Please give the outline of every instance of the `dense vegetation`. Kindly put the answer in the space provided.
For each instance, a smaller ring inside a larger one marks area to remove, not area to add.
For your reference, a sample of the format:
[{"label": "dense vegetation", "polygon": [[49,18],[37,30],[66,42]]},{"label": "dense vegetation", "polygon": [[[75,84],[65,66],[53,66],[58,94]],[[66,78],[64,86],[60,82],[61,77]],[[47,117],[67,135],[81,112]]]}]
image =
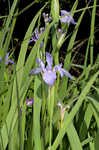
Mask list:
[{"label": "dense vegetation", "polygon": [[70,1],[60,0],[45,0],[25,1],[12,0],[4,1],[0,1],[2,7],[0,9],[0,150],[68,150],[98,150],[99,144],[98,140],[99,138],[99,53],[98,55],[99,47],[99,41],[98,36],[99,28],[98,19],[99,21],[98,0],[86,0],[82,1],[76,0]]}]

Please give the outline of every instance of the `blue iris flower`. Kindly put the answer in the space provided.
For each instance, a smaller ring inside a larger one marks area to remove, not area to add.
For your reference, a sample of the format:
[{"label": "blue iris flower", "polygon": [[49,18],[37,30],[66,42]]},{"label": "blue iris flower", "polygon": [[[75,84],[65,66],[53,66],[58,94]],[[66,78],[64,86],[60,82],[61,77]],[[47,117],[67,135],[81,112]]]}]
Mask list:
[{"label": "blue iris flower", "polygon": [[70,24],[68,23],[77,24],[74,20],[71,14],[69,14],[71,13],[66,11],[66,10],[61,10],[60,13],[61,11],[61,16],[60,21],[64,23],[67,23]]},{"label": "blue iris flower", "polygon": [[53,57],[49,54],[51,53],[46,52],[46,60],[47,64],[46,68],[44,63],[41,59],[37,59],[36,62],[37,63],[38,63],[41,65],[35,69],[32,69],[30,73],[30,75],[35,75],[39,73],[43,74],[42,75],[42,79],[43,77],[44,82],[50,86],[52,86],[54,83],[57,77],[56,72],[58,71],[59,72],[61,77],[63,77],[63,75],[64,75],[70,78],[71,80],[72,78],[72,77],[70,73],[64,69],[62,68],[62,64],[57,65],[52,68],[53,62]]}]

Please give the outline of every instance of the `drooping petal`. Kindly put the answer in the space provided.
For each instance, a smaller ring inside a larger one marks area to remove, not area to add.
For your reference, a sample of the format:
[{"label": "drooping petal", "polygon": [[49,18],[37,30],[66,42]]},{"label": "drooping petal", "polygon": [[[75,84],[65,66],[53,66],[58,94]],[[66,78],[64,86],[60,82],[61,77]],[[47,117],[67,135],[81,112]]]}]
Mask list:
[{"label": "drooping petal", "polygon": [[62,21],[60,22],[67,23],[70,24],[68,23],[77,24],[74,20],[71,14],[68,12],[64,10],[61,10],[61,16],[65,16],[60,19]]},{"label": "drooping petal", "polygon": [[53,59],[53,57],[49,54],[51,53],[46,52],[46,59],[48,66],[47,67],[50,71],[52,69]]},{"label": "drooping petal", "polygon": [[62,64],[58,64],[60,65],[56,65],[53,69],[54,71],[58,71],[60,74],[62,78],[64,74],[63,73],[62,68]]},{"label": "drooping petal", "polygon": [[62,78],[63,76],[64,75],[65,75],[71,79],[72,81],[72,77],[70,73],[64,69],[62,68],[62,64],[58,64],[60,65],[56,65],[53,70],[55,70],[59,72]]},{"label": "drooping petal", "polygon": [[52,71],[45,71],[43,75],[43,80],[46,81],[44,82],[50,86],[52,86],[54,83],[56,79],[56,72]]},{"label": "drooping petal", "polygon": [[34,100],[33,98],[30,99],[26,98],[26,105],[28,106],[33,104]]},{"label": "drooping petal", "polygon": [[45,65],[41,59],[36,59],[36,63],[39,63],[41,68],[42,68],[43,71],[45,71]]},{"label": "drooping petal", "polygon": [[36,69],[32,69],[30,73],[30,75],[35,75],[43,71],[41,67],[37,67]]},{"label": "drooping petal", "polygon": [[7,63],[8,64],[15,64],[10,58]]},{"label": "drooping petal", "polygon": [[72,80],[72,76],[69,72],[62,68],[63,74]]}]

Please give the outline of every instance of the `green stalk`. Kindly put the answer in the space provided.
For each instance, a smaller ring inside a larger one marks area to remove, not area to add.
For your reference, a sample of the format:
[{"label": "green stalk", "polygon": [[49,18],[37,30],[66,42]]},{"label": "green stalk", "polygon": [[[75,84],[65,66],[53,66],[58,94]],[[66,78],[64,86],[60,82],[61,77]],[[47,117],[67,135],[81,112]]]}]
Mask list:
[{"label": "green stalk", "polygon": [[49,115],[50,121],[50,131],[49,144],[50,149],[51,148],[52,134],[52,120],[53,116],[54,104],[54,86],[50,87],[49,86],[49,91],[48,104]]}]

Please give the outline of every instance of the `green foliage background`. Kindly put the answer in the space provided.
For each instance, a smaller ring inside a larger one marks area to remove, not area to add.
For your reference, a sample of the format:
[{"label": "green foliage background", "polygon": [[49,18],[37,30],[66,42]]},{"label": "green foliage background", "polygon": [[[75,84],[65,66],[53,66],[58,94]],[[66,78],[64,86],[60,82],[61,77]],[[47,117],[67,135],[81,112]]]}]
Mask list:
[{"label": "green foliage background", "polygon": [[[98,150],[99,145],[98,141],[99,137],[99,54],[94,55],[95,49],[95,33],[98,32],[99,27],[95,22],[98,5],[96,0],[95,0],[90,3],[90,1],[86,1],[86,7],[78,9],[79,1],[75,0],[72,4],[71,10],[72,16],[78,14],[77,24],[71,28],[71,24],[69,25],[60,23],[60,11],[63,6],[64,1],[53,0],[45,2],[46,1],[34,1],[20,11],[19,8],[20,4],[18,0],[14,0],[10,8],[9,9],[9,13],[5,16],[0,16],[0,20],[3,20],[0,29],[0,55],[2,59],[2,62],[0,62],[0,150],[46,150],[57,150],[55,149],[64,150]],[[61,59],[60,60],[60,55],[64,52],[65,56],[63,58],[63,68],[71,72],[73,79],[72,81],[65,77],[61,79],[58,73],[57,79],[54,85],[51,87],[45,84],[41,76],[40,75],[34,76],[29,75],[31,69],[36,67],[35,61],[39,56],[45,63],[45,54],[46,48],[48,52],[50,52],[53,57],[54,65],[59,64]],[[18,59],[14,59],[14,57],[17,45],[14,44],[14,41],[18,42],[20,40],[13,37],[16,26],[17,20],[19,15],[24,15],[25,11],[29,10],[36,2],[39,6],[39,2],[43,4],[43,5],[32,19],[25,33],[24,39],[20,44]],[[87,10],[91,10],[90,34],[85,41],[83,63],[79,64],[74,63],[77,58],[77,54],[82,47],[82,42],[80,42],[75,45],[77,37],[78,32],[80,32],[80,26],[82,22],[84,16]],[[39,29],[42,25],[42,13],[46,11],[47,8],[52,18],[52,22],[47,25],[43,33],[37,41],[32,45],[29,44],[29,41],[36,27]],[[15,65],[5,65],[6,52],[10,52],[10,58],[14,60]],[[26,97],[34,97],[34,103],[28,107],[26,104]],[[64,33],[57,38],[56,32],[59,27],[64,28]],[[74,75],[73,68],[80,72],[78,76]],[[44,47],[40,48],[40,44],[43,39],[44,43]],[[62,105],[62,109],[56,105],[60,103]],[[68,45],[65,48],[65,42]],[[68,4],[71,1],[67,1]]]}]

